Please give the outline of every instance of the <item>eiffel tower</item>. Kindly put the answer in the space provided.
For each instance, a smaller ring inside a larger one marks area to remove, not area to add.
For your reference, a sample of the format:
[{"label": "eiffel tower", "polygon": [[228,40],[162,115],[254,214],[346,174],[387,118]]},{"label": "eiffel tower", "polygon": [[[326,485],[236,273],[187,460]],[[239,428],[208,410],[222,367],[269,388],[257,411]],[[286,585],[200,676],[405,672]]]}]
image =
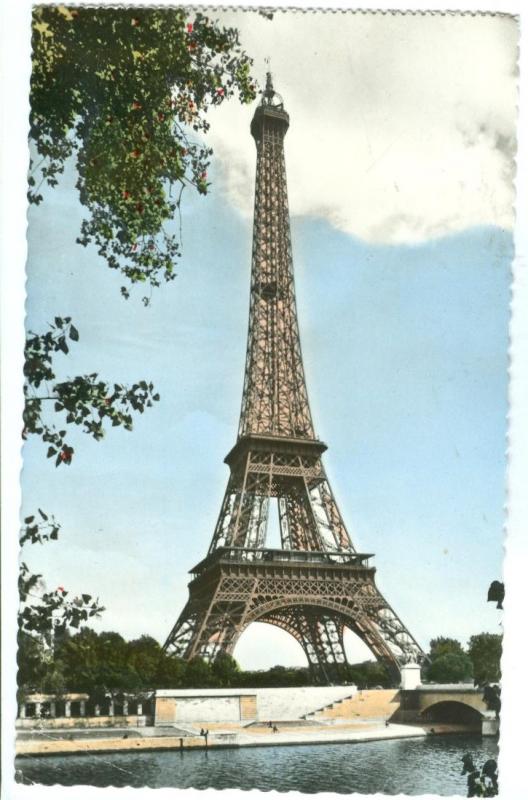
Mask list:
[{"label": "eiffel tower", "polygon": [[[251,133],[256,142],[257,160],[248,341],[238,439],[224,460],[230,468],[230,478],[207,557],[192,569],[188,601],[164,644],[166,651],[189,660],[197,655],[211,662],[221,653],[232,654],[242,632],[254,621],[270,623],[290,633],[302,646],[311,669],[321,682],[335,680],[346,659],[343,638],[345,626],[359,636],[378,660],[386,664],[395,679],[405,663],[420,663],[425,659],[422,650],[376,587],[370,554],[356,552],[333,495],[320,457],[327,448],[315,435],[305,381],[296,310],[283,139],[289,126],[289,116],[268,72],[266,86],[251,123]],[[278,509],[281,549],[265,548],[270,502]]]}]

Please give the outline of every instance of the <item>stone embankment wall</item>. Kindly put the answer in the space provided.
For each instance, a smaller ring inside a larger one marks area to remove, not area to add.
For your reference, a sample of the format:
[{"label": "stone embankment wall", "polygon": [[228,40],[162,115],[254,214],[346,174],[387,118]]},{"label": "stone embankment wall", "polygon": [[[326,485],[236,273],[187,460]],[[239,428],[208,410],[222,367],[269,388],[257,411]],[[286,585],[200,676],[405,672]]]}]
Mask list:
[{"label": "stone embankment wall", "polygon": [[258,719],[262,721],[286,721],[300,718],[324,708],[331,704],[357,694],[357,687],[350,685],[346,686],[316,687],[272,688],[255,690],[257,695]]},{"label": "stone embankment wall", "polygon": [[155,701],[148,713],[144,713],[146,706],[136,703],[138,714],[107,713],[91,714],[87,701],[88,696],[82,696],[80,714],[55,716],[55,699],[51,696],[39,696],[37,713],[32,713],[32,717],[26,717],[24,712],[17,721],[17,728],[24,730],[35,728],[80,728],[143,727],[150,724],[153,717],[157,726],[172,726],[183,723],[245,722],[262,721],[284,722],[304,718],[315,713],[328,711],[332,715],[333,704],[355,697],[357,689],[354,685],[347,686],[246,689],[214,689],[160,690],[156,692]]},{"label": "stone embankment wall", "polygon": [[193,690],[161,690],[156,693],[156,704],[155,725],[169,725],[181,722],[206,722],[265,721],[281,722],[299,719],[338,700],[349,697],[357,692],[355,685],[334,687],[302,687],[257,689]]}]

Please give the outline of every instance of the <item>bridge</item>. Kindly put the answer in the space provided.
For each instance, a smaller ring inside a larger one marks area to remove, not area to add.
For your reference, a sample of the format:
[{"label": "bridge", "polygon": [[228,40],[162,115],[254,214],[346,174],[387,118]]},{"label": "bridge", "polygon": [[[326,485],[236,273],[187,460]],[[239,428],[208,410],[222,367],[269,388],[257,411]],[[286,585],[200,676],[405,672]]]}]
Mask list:
[{"label": "bridge", "polygon": [[494,712],[489,710],[483,698],[483,690],[471,684],[421,684],[412,689],[400,689],[400,707],[396,714],[398,721],[405,722],[450,723],[459,723],[469,725],[473,725],[481,730],[483,734],[491,735],[498,732],[498,721]]}]

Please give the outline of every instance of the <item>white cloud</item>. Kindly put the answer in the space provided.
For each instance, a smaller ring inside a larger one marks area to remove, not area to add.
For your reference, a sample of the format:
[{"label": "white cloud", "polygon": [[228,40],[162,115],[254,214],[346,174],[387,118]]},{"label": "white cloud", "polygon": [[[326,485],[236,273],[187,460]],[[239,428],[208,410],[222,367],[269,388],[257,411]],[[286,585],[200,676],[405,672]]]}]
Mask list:
[{"label": "white cloud", "polygon": [[[265,76],[265,57],[269,55],[276,89],[283,95],[292,124],[285,140],[291,214],[323,216],[339,229],[374,242],[416,242],[478,225],[513,226],[512,155],[515,141],[517,26],[513,18],[501,16],[322,13],[276,12],[272,23],[251,12],[232,11],[218,16],[221,21],[239,27],[243,46],[255,59],[255,74]],[[221,168],[221,180],[232,203],[246,216],[252,215],[255,148],[248,129],[252,111],[231,101],[213,112],[210,140]]]}]

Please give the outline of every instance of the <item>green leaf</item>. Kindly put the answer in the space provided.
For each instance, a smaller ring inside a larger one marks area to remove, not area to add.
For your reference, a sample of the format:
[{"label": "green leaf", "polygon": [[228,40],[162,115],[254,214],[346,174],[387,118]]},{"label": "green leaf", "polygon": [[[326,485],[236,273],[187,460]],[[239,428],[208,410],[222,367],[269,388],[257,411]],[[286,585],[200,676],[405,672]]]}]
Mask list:
[{"label": "green leaf", "polygon": [[57,452],[58,451],[54,448],[50,446],[48,449],[47,454],[47,458],[49,458],[56,454]]},{"label": "green leaf", "polygon": [[70,339],[74,341],[78,341],[79,339],[79,335],[78,331],[74,325],[72,324],[70,327]]},{"label": "green leaf", "polygon": [[48,515],[43,512],[39,507],[38,510],[38,511],[41,516],[43,520],[47,521],[48,519]]},{"label": "green leaf", "polygon": [[34,515],[25,518],[24,521],[25,524],[30,524],[34,519],[35,518]]}]

